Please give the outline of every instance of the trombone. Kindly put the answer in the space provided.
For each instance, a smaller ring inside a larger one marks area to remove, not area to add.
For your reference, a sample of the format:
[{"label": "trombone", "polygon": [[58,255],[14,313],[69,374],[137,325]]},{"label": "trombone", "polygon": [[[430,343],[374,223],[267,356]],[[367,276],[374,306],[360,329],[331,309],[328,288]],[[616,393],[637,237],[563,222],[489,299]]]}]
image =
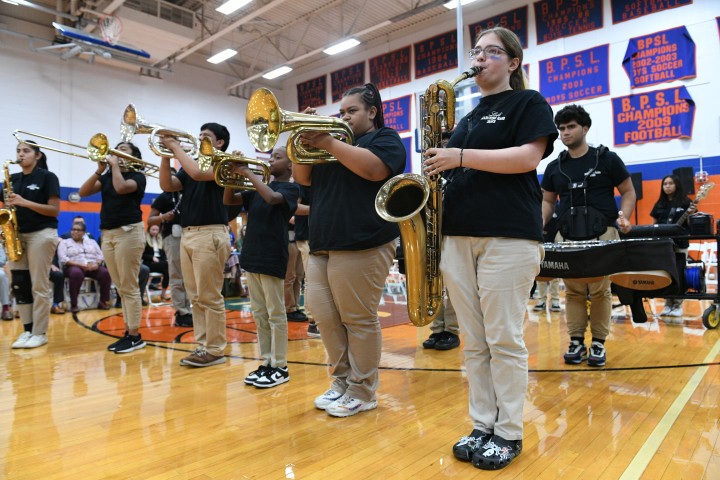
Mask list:
[{"label": "trombone", "polygon": [[241,155],[237,155],[229,154],[213,148],[210,138],[203,138],[200,142],[200,146],[198,156],[198,164],[200,169],[204,171],[212,167],[214,171],[214,178],[217,185],[224,187],[240,190],[256,190],[250,180],[244,176],[232,172],[235,165],[246,165],[256,175],[261,176],[263,183],[268,184],[271,176],[269,163],[265,160],[248,158]]},{"label": "trombone", "polygon": [[159,138],[161,136],[169,136],[177,138],[181,143],[182,148],[190,157],[195,157],[199,149],[197,138],[188,132],[180,130],[172,129],[159,125],[150,124],[141,118],[133,104],[129,104],[124,110],[121,122],[121,137],[124,142],[129,142],[135,134],[149,134],[148,144],[150,149],[158,156],[163,157],[173,157],[174,153],[162,145]]},{"label": "trombone", "polygon": [[85,151],[83,154],[35,142],[36,145],[40,148],[64,154],[87,159],[97,163],[107,163],[107,155],[115,155],[121,159],[120,165],[130,170],[142,173],[148,176],[153,176],[160,169],[156,166],[119,150],[111,148],[107,136],[101,133],[98,133],[92,136],[86,147],[81,146],[81,145],[39,134],[20,130],[15,130],[13,135],[19,143],[27,143],[27,139],[21,137],[21,134],[42,139]]},{"label": "trombone", "polygon": [[304,132],[325,132],[351,145],[354,141],[354,135],[348,123],[336,117],[322,116],[311,114],[289,112],[281,109],[275,96],[269,89],[261,88],[253,93],[249,99],[246,111],[246,126],[250,141],[257,150],[264,152],[270,151],[276,144],[281,133],[287,131],[292,132],[287,142],[287,155],[292,162],[297,164],[310,165],[338,161],[325,150],[305,146],[298,137]]}]

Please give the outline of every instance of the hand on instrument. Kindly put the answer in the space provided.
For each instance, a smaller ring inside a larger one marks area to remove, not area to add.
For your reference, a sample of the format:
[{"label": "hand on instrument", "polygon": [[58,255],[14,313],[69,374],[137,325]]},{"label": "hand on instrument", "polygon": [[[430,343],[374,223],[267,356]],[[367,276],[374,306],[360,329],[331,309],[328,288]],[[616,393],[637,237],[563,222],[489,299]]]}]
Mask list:
[{"label": "hand on instrument", "polygon": [[8,197],[5,203],[8,205],[19,207],[23,206],[27,204],[27,201],[20,195],[16,193],[11,193]]},{"label": "hand on instrument", "polygon": [[233,173],[241,175],[249,179],[252,174],[251,169],[246,165],[248,164],[234,164],[233,167]]},{"label": "hand on instrument", "polygon": [[326,149],[325,147],[329,145],[334,139],[329,133],[323,132],[307,132],[300,135],[300,139],[302,143],[308,145],[312,147]]},{"label": "hand on instrument", "polygon": [[697,206],[694,204],[692,204],[688,207],[687,212],[689,215],[693,214],[697,212]]},{"label": "hand on instrument", "polygon": [[174,220],[175,219],[175,215],[174,211],[164,213],[160,214],[160,218],[162,222],[169,222]]},{"label": "hand on instrument", "polygon": [[619,211],[618,213],[618,217],[617,221],[618,229],[623,233],[629,233],[632,227],[628,220],[624,217],[623,211]]},{"label": "hand on instrument", "polygon": [[424,165],[423,170],[425,174],[431,175],[435,175],[447,170],[455,168],[462,167],[461,149],[457,148],[431,148],[425,151],[424,155],[426,158],[422,165]]},{"label": "hand on instrument", "polygon": [[181,148],[181,144],[175,137],[163,135],[159,135],[159,139],[162,144],[168,149],[173,151],[177,148]]},{"label": "hand on instrument", "polygon": [[308,114],[313,114],[313,115],[317,114],[317,112],[315,108],[311,107],[306,107],[306,108],[303,113]]},{"label": "hand on instrument", "polygon": [[119,159],[117,156],[113,155],[109,155],[107,158],[107,162],[110,167],[113,168],[117,168],[119,165]]}]

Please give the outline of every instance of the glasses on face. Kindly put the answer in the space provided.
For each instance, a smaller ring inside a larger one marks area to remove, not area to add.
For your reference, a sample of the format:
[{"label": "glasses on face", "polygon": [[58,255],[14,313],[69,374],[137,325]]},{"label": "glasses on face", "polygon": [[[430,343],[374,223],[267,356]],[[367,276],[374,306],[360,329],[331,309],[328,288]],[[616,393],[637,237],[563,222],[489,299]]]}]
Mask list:
[{"label": "glasses on face", "polygon": [[473,59],[477,58],[483,52],[485,57],[492,56],[498,56],[504,53],[510,55],[510,53],[502,47],[494,45],[490,45],[484,48],[477,47],[472,49],[468,52],[470,58]]},{"label": "glasses on face", "polygon": [[72,228],[71,231],[84,231],[83,229],[77,228]]}]

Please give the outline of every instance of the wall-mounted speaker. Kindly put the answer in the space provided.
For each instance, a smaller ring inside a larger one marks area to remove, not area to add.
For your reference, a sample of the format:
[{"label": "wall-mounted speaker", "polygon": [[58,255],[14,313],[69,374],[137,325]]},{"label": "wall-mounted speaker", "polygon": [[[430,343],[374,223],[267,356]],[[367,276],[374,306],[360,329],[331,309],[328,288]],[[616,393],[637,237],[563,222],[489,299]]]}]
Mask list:
[{"label": "wall-mounted speaker", "polygon": [[633,186],[635,190],[637,200],[641,200],[643,198],[643,194],[642,173],[640,172],[631,173],[631,178]]},{"label": "wall-mounted speaker", "polygon": [[677,175],[680,179],[684,190],[686,194],[690,195],[695,193],[695,189],[693,169],[692,167],[681,167],[673,170],[673,174]]}]

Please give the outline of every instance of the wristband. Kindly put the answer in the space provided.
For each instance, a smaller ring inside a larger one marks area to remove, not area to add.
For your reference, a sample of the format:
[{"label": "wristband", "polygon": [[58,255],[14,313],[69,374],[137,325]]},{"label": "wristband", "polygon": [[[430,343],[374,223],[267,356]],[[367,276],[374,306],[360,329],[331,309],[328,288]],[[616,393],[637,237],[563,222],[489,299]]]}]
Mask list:
[{"label": "wristband", "polygon": [[460,163],[459,167],[462,168],[463,166],[463,154],[464,148],[460,150]]},{"label": "wristband", "polygon": [[97,171],[93,173],[97,176],[100,177],[102,176],[102,173],[98,173]]}]

